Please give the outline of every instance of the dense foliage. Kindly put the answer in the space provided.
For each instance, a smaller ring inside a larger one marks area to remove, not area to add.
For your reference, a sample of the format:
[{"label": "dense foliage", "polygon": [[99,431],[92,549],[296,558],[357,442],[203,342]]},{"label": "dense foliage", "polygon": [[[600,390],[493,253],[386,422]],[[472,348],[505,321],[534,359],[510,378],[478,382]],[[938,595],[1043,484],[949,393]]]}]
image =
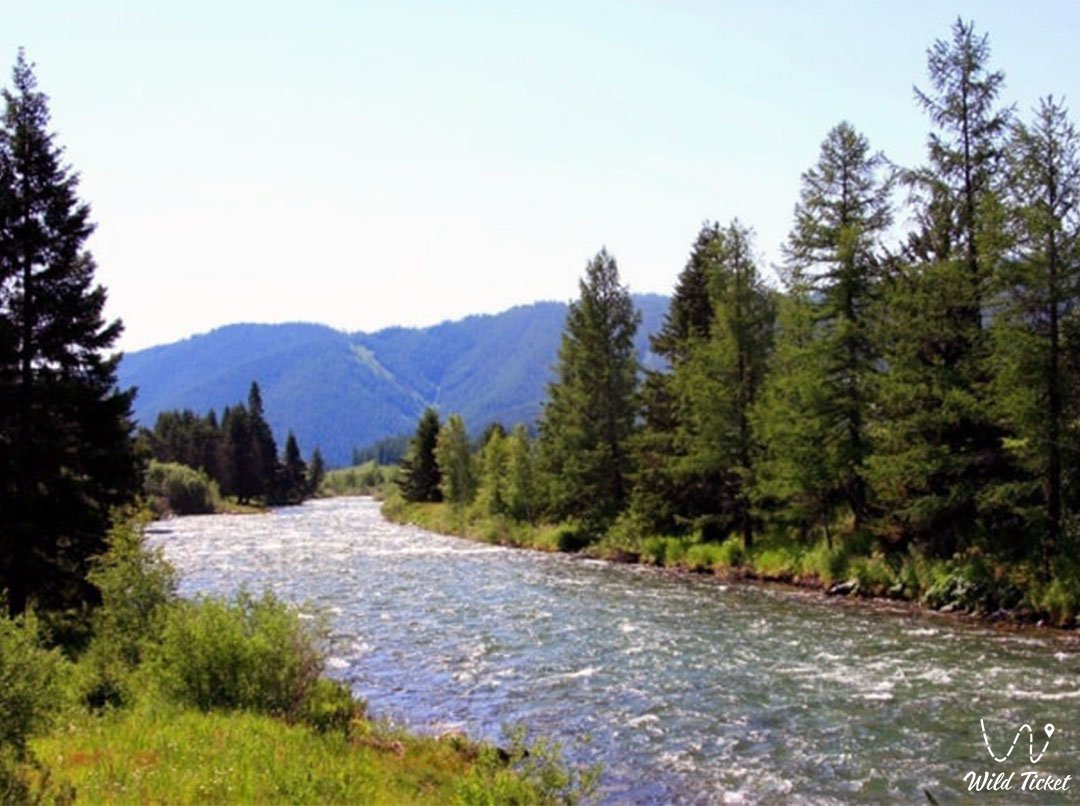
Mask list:
[{"label": "dense foliage", "polygon": [[[454,516],[408,509],[421,522],[482,537],[554,548],[582,547],[697,568],[741,568],[772,577],[854,582],[845,589],[924,599],[929,605],[984,609],[1027,607],[1065,623],[1080,611],[1080,571],[1074,558],[1080,510],[1080,245],[1080,141],[1062,103],[1048,96],[1026,124],[998,102],[1004,76],[991,68],[988,39],[962,20],[928,50],[928,88],[916,94],[930,121],[926,165],[904,169],[891,164],[847,121],[827,132],[817,162],[805,172],[785,253],[782,291],[763,284],[748,227],[705,223],[694,243],[652,347],[667,363],[640,373],[629,348],[635,321],[611,258],[604,251],[589,265],[564,329],[563,344],[535,445],[519,444],[512,462],[505,432],[490,433],[467,463],[460,446],[436,455],[441,470],[476,474],[475,483],[453,486]],[[529,481],[510,495],[511,466],[524,460]],[[899,237],[893,222],[911,222]]]},{"label": "dense foliage", "polygon": [[94,228],[88,206],[77,197],[78,175],[63,162],[63,153],[49,129],[48,98],[37,89],[33,71],[20,52],[13,73],[13,89],[3,91],[4,113],[0,125],[0,571],[0,591],[6,590],[8,608],[20,614],[32,600],[49,609],[76,608],[97,598],[85,579],[89,558],[104,551],[111,507],[128,502],[138,489],[139,471],[131,437],[130,409],[134,392],[117,390],[116,371],[118,357],[109,353],[122,329],[121,323],[104,321],[105,290],[94,282],[95,264],[85,245]]},{"label": "dense foliage", "polygon": [[[318,492],[326,467],[318,448],[313,452],[310,464],[304,461],[295,435],[290,431],[282,457],[278,456],[276,443],[265,417],[259,384],[252,382],[247,404],[240,403],[226,407],[219,423],[216,413],[212,410],[204,417],[189,410],[161,412],[152,431],[144,429],[139,437],[157,464],[151,464],[145,491],[152,497],[162,500],[177,514],[213,511],[216,494],[235,497],[240,504],[258,501],[271,505],[296,504]],[[205,479],[201,491],[198,477],[200,473]],[[177,466],[187,467],[187,474]]]}]

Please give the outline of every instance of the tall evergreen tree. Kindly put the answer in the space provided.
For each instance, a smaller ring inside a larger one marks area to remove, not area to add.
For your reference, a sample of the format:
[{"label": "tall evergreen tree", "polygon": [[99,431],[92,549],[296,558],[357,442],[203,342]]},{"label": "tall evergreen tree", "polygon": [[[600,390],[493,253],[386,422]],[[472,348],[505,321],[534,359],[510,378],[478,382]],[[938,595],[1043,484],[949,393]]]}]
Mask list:
[{"label": "tall evergreen tree", "polygon": [[5,107],[0,134],[0,524],[0,589],[6,589],[9,611],[20,613],[32,598],[45,607],[67,607],[95,598],[86,576],[89,558],[104,551],[110,508],[132,498],[140,479],[131,436],[130,409],[134,392],[116,390],[117,356],[108,355],[122,329],[119,320],[108,324],[102,317],[106,291],[94,282],[95,263],[84,245],[93,230],[89,207],[77,198],[78,176],[62,162],[62,151],[49,131],[48,98],[37,89],[33,71],[20,50],[13,72],[13,89],[3,91]]},{"label": "tall evergreen tree", "polygon": [[752,232],[735,220],[724,229],[710,273],[709,286],[713,317],[708,338],[692,340],[688,357],[677,365],[671,378],[679,417],[675,448],[685,477],[723,479],[721,495],[714,501],[714,512],[724,517],[740,532],[747,548],[752,545],[753,529],[750,493],[752,487],[757,442],[751,426],[751,412],[763,382],[772,341],[775,310],[773,296],[762,280],[753,253]]},{"label": "tall evergreen tree", "polygon": [[[870,152],[869,142],[845,121],[831,130],[822,145],[818,163],[803,175],[801,194],[795,212],[795,223],[786,247],[789,290],[797,299],[792,303],[810,305],[813,324],[810,330],[794,325],[781,329],[781,339],[791,338],[794,342],[787,358],[802,352],[804,361],[787,369],[800,375],[800,381],[821,387],[804,393],[792,389],[770,396],[771,418],[820,420],[819,424],[802,423],[802,429],[779,423],[772,433],[779,441],[767,444],[774,470],[791,460],[795,446],[785,444],[785,437],[803,438],[810,431],[829,436],[830,450],[821,454],[832,458],[833,464],[820,470],[833,479],[834,491],[815,490],[809,497],[816,500],[845,498],[859,528],[867,512],[867,487],[864,464],[869,451],[867,432],[873,381],[881,359],[871,332],[872,312],[880,284],[879,240],[891,222],[890,183],[883,175],[884,157]],[[794,377],[773,374],[778,384],[790,386]],[[798,408],[782,411],[784,400]],[[806,353],[817,350],[819,357]]]},{"label": "tall evergreen tree", "polygon": [[577,518],[590,532],[602,530],[622,510],[628,498],[630,470],[630,438],[634,430],[637,411],[637,363],[633,341],[641,319],[626,288],[620,284],[616,261],[603,249],[587,265],[584,278],[580,282],[580,297],[569,306],[561,343],[555,381],[550,384],[540,426],[540,448],[550,515],[558,519]]},{"label": "tall evergreen tree", "polygon": [[260,386],[253,380],[249,390],[247,410],[251,432],[249,463],[254,487],[254,496],[268,497],[272,490],[277,462],[277,447],[271,430],[265,418]]},{"label": "tall evergreen tree", "polygon": [[675,440],[679,419],[671,375],[688,358],[695,343],[708,337],[714,313],[709,284],[724,242],[720,224],[707,222],[702,225],[685,266],[680,274],[662,326],[651,338],[652,350],[667,361],[666,369],[646,371],[641,393],[643,426],[633,441],[636,471],[633,481],[632,511],[646,531],[669,534],[688,528],[714,512],[728,482],[726,475],[688,476],[683,472],[683,460]]},{"label": "tall evergreen tree", "polygon": [[307,484],[307,496],[318,496],[323,481],[326,474],[326,464],[320,449],[317,446],[313,451],[308,465]]},{"label": "tall evergreen tree", "polygon": [[1016,472],[1003,447],[1006,434],[997,425],[988,391],[990,343],[983,323],[988,313],[988,292],[1000,267],[992,244],[998,237],[998,173],[1009,112],[995,107],[1004,76],[987,68],[990,52],[986,37],[976,37],[972,25],[956,21],[950,41],[937,41],[927,54],[932,92],[915,92],[936,127],[928,139],[929,165],[906,176],[914,196],[917,230],[909,237],[903,263],[889,280],[888,319],[881,336],[888,373],[882,378],[879,411],[874,425],[875,453],[868,461],[868,472],[885,514],[880,531],[892,541],[917,540],[928,544],[935,553],[948,556],[972,539],[1007,540],[1015,526],[1006,506],[983,494],[994,481],[1007,482]]},{"label": "tall evergreen tree", "polygon": [[440,429],[439,417],[435,409],[430,407],[423,412],[405,456],[401,463],[401,473],[399,479],[399,486],[405,499],[414,502],[437,502],[442,500],[441,483],[441,476],[435,453]]},{"label": "tall evergreen tree", "polygon": [[1011,137],[1008,164],[1009,258],[999,284],[994,322],[996,371],[995,399],[1007,422],[1019,438],[1011,443],[1031,472],[1037,495],[1025,495],[1015,488],[1001,491],[1015,502],[1033,499],[1041,503],[1041,510],[1022,513],[1039,538],[1044,574],[1061,546],[1065,506],[1070,497],[1075,508],[1078,478],[1071,479],[1073,496],[1069,496],[1065,467],[1077,467],[1080,430],[1077,419],[1080,396],[1080,376],[1076,375],[1080,335],[1076,327],[1077,306],[1080,301],[1080,140],[1064,106],[1050,97],[1042,100],[1032,124],[1016,123]]},{"label": "tall evergreen tree", "polygon": [[290,431],[287,437],[282,463],[277,467],[274,497],[276,503],[294,504],[301,503],[306,496],[308,487],[307,465],[303,460],[299,445],[294,433]]}]

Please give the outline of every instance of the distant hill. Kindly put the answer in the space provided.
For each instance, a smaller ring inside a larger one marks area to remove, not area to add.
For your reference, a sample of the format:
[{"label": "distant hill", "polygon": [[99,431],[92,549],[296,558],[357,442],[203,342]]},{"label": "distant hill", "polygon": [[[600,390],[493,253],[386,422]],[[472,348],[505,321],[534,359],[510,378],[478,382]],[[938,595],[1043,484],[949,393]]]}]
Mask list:
[{"label": "distant hill", "polygon": [[[443,415],[459,411],[476,434],[493,421],[534,423],[554,367],[567,308],[563,303],[541,302],[492,315],[479,315],[426,328],[391,328],[372,333],[349,334],[316,324],[231,325],[178,342],[124,355],[118,375],[121,388],[138,387],[134,413],[139,423],[151,428],[161,410],[191,409],[200,414],[245,400],[252,379],[259,382],[268,419],[280,446],[291,428],[306,455],[318,445],[330,465],[347,465],[354,450],[387,436],[411,432],[426,405],[435,405]],[[644,320],[637,339],[639,356],[646,365],[656,364],[646,340],[661,324],[669,300],[661,295],[634,295]]]}]

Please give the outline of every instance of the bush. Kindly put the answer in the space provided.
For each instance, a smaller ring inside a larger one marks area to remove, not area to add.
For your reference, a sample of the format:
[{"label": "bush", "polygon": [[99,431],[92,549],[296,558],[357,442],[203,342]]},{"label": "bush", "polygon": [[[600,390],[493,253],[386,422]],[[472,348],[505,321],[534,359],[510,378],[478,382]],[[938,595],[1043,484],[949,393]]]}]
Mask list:
[{"label": "bush", "polygon": [[688,542],[685,538],[655,536],[644,539],[642,551],[642,558],[647,561],[662,566],[674,566],[680,563],[686,555]]},{"label": "bush", "polygon": [[87,651],[78,665],[80,694],[85,704],[93,708],[122,705],[130,699],[129,677],[140,663],[148,647],[160,641],[168,608],[176,599],[177,574],[159,549],[151,550],[146,546],[144,532],[145,520],[133,517],[118,522],[110,532],[108,551],[95,560],[88,577],[101,593],[102,603],[92,617],[93,637]]},{"label": "bush", "polygon": [[724,546],[713,543],[698,543],[690,546],[686,553],[686,565],[691,569],[697,571],[710,571],[719,566],[727,565],[723,562]]},{"label": "bush", "polygon": [[802,566],[802,560],[797,547],[791,545],[762,548],[752,556],[751,562],[755,572],[764,577],[774,579],[790,579],[797,575]]},{"label": "bush", "polygon": [[157,660],[159,677],[165,693],[180,704],[207,711],[213,709],[243,709],[278,716],[294,722],[309,717],[332,723],[338,718],[327,714],[327,709],[334,712],[341,706],[341,694],[318,682],[325,662],[320,646],[326,632],[321,621],[303,620],[298,612],[268,593],[257,599],[247,592],[240,592],[233,602],[205,599],[180,603],[169,611]]},{"label": "bush", "polygon": [[[64,660],[56,650],[44,650],[39,644],[35,620],[31,617],[21,617],[15,620],[0,615],[0,752],[7,758],[24,759],[27,752],[27,740],[30,735],[46,727],[62,702],[62,679]],[[0,606],[6,610],[6,604],[0,599]]]},{"label": "bush", "polygon": [[585,528],[575,524],[565,523],[557,526],[553,533],[552,541],[559,552],[576,552],[588,546],[591,541],[591,536]]},{"label": "bush", "polygon": [[[63,704],[63,680],[65,661],[57,650],[46,651],[40,646],[36,621],[32,616],[13,620],[0,615],[0,803],[21,803],[34,801],[31,779],[48,777],[29,751],[27,741],[34,734],[46,728]],[[0,607],[6,612],[6,604],[0,597]]]},{"label": "bush", "polygon": [[220,505],[221,498],[217,483],[213,481],[202,471],[198,471],[180,463],[163,463],[152,459],[148,467],[144,487],[146,493],[150,498],[159,515],[171,513],[181,515],[213,513]]},{"label": "bush", "polygon": [[858,557],[850,562],[850,573],[857,583],[858,591],[863,594],[880,595],[896,588],[898,582],[902,582],[897,576],[882,555],[876,554],[867,557]]}]

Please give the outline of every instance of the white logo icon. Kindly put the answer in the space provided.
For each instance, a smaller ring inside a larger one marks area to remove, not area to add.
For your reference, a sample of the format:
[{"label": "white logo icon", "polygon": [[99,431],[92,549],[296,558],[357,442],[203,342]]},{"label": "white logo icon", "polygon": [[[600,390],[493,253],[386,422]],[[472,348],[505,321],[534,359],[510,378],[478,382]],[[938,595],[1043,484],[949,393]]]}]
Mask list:
[{"label": "white logo icon", "polygon": [[1022,734],[1026,731],[1028,735],[1029,745],[1028,755],[1031,763],[1037,763],[1046,752],[1055,729],[1053,724],[1047,723],[1043,728],[1046,738],[1041,751],[1036,755],[1035,750],[1035,734],[1030,725],[1024,724],[1017,730],[1012,743],[1007,752],[1002,756],[998,756],[992,748],[983,719],[979,719],[985,746],[990,755],[996,762],[1001,763],[1010,758]]}]

